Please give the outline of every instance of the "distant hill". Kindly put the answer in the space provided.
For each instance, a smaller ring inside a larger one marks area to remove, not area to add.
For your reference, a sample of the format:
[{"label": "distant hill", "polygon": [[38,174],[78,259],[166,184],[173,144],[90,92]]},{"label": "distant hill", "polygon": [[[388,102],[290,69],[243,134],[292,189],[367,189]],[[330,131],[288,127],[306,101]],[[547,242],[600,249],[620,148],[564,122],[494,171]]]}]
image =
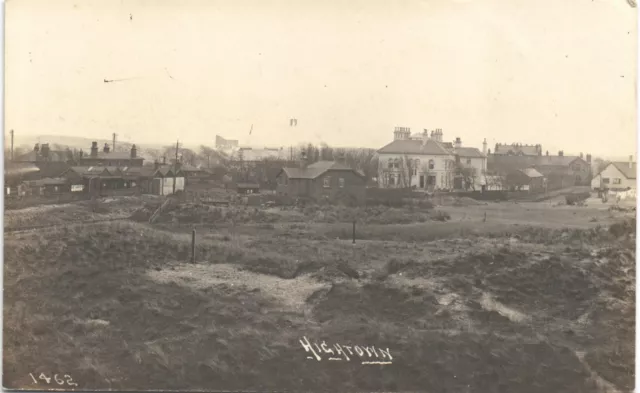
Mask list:
[{"label": "distant hill", "polygon": [[[93,141],[96,141],[101,148],[105,143],[112,144],[112,139],[77,137],[59,135],[16,135],[14,141],[14,146],[28,146],[32,147],[37,143],[48,143],[51,145],[55,144],[78,149],[89,150]],[[134,141],[130,142],[116,140],[116,147],[119,152],[120,146],[130,148],[133,143],[135,143],[137,147],[141,147],[151,149],[159,149],[166,145],[160,144],[147,144],[145,143],[139,144]],[[5,143],[9,142],[7,134],[5,137]]]}]

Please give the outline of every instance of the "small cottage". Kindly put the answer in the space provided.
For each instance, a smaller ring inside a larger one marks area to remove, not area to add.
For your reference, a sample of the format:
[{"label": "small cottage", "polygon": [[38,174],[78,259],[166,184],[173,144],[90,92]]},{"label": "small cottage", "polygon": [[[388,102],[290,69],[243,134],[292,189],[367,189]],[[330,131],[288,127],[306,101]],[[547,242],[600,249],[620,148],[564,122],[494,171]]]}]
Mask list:
[{"label": "small cottage", "polygon": [[320,161],[313,164],[299,168],[283,168],[277,176],[277,194],[280,196],[298,198],[306,198],[317,201],[341,202],[352,205],[364,204],[366,200],[366,177],[361,173],[337,161]]}]

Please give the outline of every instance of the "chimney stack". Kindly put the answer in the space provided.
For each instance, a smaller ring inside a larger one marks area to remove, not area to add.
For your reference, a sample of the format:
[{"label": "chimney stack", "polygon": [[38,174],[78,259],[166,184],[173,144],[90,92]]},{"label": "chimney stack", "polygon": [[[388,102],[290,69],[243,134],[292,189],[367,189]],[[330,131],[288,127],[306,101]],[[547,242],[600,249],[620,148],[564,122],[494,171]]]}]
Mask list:
[{"label": "chimney stack", "polygon": [[157,159],[155,160],[154,161],[154,170],[160,169],[159,168],[160,165]]},{"label": "chimney stack", "polygon": [[38,153],[40,149],[39,144],[40,143],[37,143],[34,145],[34,149],[33,150],[37,153]]},{"label": "chimney stack", "polygon": [[166,165],[166,156],[163,156],[163,165]]},{"label": "chimney stack", "polygon": [[131,148],[131,158],[136,158],[137,156],[137,149],[135,144],[133,144]]},{"label": "chimney stack", "polygon": [[97,157],[98,151],[97,141],[96,143],[95,141],[93,142],[92,143],[90,155],[93,158]]},{"label": "chimney stack", "polygon": [[487,143],[486,138],[484,138],[483,143],[483,151],[482,149],[483,155],[485,155],[486,157],[487,153]]},{"label": "chimney stack", "polygon": [[46,144],[42,144],[41,151],[41,153],[43,157],[48,158],[50,150],[49,148],[49,144],[48,143]]},{"label": "chimney stack", "polygon": [[563,152],[561,149],[558,153],[558,156],[562,157],[563,156]]},{"label": "chimney stack", "polygon": [[105,153],[109,153],[110,147],[109,149],[109,145],[106,143],[105,143],[103,148],[103,152]]},{"label": "chimney stack", "polygon": [[462,147],[461,144],[461,139],[460,137],[456,137],[455,144],[455,148],[458,149]]},{"label": "chimney stack", "polygon": [[300,167],[301,169],[305,169],[307,165],[307,152],[303,150],[302,152],[301,150],[300,161]]},{"label": "chimney stack", "polygon": [[406,140],[410,139],[410,128],[406,127],[395,127],[394,132],[394,140]]},{"label": "chimney stack", "polygon": [[81,148],[78,154],[79,158],[81,159],[83,158],[83,154],[84,154],[82,149]]}]

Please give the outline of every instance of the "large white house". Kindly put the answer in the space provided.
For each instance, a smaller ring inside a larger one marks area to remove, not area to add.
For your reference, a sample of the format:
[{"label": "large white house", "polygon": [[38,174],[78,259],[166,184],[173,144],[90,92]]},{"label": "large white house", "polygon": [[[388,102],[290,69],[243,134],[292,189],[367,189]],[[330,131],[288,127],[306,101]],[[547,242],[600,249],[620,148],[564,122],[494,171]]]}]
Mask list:
[{"label": "large white house", "polygon": [[481,189],[484,184],[484,174],[486,170],[486,140],[483,144],[483,152],[474,147],[462,147],[461,138],[456,138],[455,142],[443,142],[441,129],[432,130],[429,135],[426,129],[422,134],[411,135],[410,129],[405,127],[396,127],[394,131],[394,141],[378,150],[379,163],[378,178],[379,186],[385,188],[410,187],[433,190]]},{"label": "large white house", "polygon": [[620,191],[630,189],[636,189],[636,173],[637,167],[631,155],[628,162],[611,162],[599,173],[592,178],[591,185],[592,189],[609,189],[615,191]]}]

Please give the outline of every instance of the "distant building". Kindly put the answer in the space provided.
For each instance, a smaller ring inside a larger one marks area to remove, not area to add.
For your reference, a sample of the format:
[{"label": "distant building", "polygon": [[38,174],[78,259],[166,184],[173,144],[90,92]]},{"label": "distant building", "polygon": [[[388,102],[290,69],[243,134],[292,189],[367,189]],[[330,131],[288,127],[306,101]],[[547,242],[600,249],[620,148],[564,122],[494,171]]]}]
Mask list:
[{"label": "distant building", "polygon": [[215,143],[216,149],[223,150],[228,150],[236,148],[239,146],[238,140],[228,140],[216,134],[216,138]]},{"label": "distant building", "polygon": [[461,138],[456,138],[455,142],[444,142],[442,129],[432,130],[429,135],[426,129],[419,135],[411,135],[409,127],[396,127],[394,131],[394,140],[390,143],[378,150],[379,163],[378,180],[379,187],[388,188],[396,188],[411,187],[419,189],[432,190],[440,189],[445,190],[479,188],[483,185],[483,177],[486,167],[486,141],[483,145],[483,152],[473,147],[462,147]]},{"label": "distant building", "polygon": [[307,166],[303,165],[299,168],[291,167],[284,167],[276,177],[277,185],[276,193],[281,196],[296,198],[308,198],[316,201],[327,200],[335,202],[341,201],[350,204],[364,204],[366,200],[366,178],[363,174],[339,162],[331,161],[320,161]]},{"label": "distant building", "polygon": [[542,192],[545,190],[546,180],[543,174],[542,174],[534,168],[527,168],[510,171],[506,176],[506,184],[510,190],[522,190],[532,192]]},{"label": "distant building", "polygon": [[287,157],[286,151],[282,147],[278,148],[260,148],[242,147],[235,151],[231,158],[231,161],[236,162],[253,162],[267,160],[285,160]]},{"label": "distant building", "polygon": [[615,191],[620,191],[630,189],[636,189],[637,162],[633,162],[633,156],[630,157],[628,162],[611,162],[599,173],[591,180],[591,189],[607,189]]},{"label": "distant building", "polygon": [[236,184],[236,189],[237,193],[242,194],[259,194],[260,192],[260,186],[258,183],[246,182],[240,182]]},{"label": "distant building", "polygon": [[548,155],[548,151],[545,155],[498,155],[492,154],[488,155],[487,166],[487,174],[490,175],[506,176],[516,170],[520,170],[528,168],[534,168],[543,175],[547,180],[547,188],[551,190],[574,186],[585,185],[589,184],[591,176],[591,155],[587,154],[585,159],[582,154],[578,156],[566,156],[563,151],[559,151],[557,155]]},{"label": "distant building", "polygon": [[48,143],[42,144],[37,143],[34,146],[33,150],[29,152],[16,157],[12,160],[17,163],[27,163],[50,162],[67,162],[73,160],[73,153],[69,150],[51,150]]},{"label": "distant building", "polygon": [[97,142],[92,142],[92,144],[89,155],[85,155],[81,150],[78,160],[79,166],[105,166],[128,167],[139,167],[143,166],[144,158],[137,155],[137,149],[135,143],[131,148],[129,152],[117,152],[111,151],[109,146],[106,142],[102,151],[99,151]]},{"label": "distant building", "polygon": [[515,143],[511,144],[496,144],[495,149],[493,153],[494,155],[509,156],[542,156],[542,147],[540,144],[532,145],[526,145]]}]

